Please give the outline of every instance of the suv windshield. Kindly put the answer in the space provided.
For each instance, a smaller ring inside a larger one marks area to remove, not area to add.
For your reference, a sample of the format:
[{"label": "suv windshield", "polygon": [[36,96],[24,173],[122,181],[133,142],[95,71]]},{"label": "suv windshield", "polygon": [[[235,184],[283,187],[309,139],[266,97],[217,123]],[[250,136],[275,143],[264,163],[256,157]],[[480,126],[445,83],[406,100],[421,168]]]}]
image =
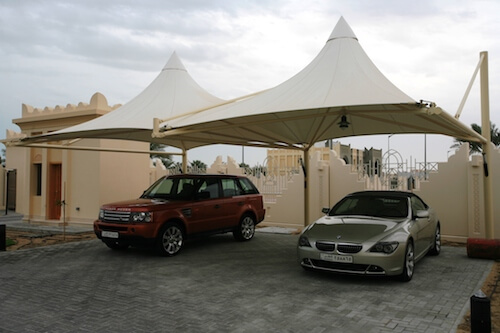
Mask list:
[{"label": "suv windshield", "polygon": [[230,197],[242,195],[259,194],[257,188],[246,178],[229,178],[207,177],[187,177],[183,178],[179,177],[165,177],[160,179],[144,192],[141,198],[173,200],[191,200],[197,198],[210,199],[224,197]]},{"label": "suv windshield", "polygon": [[328,214],[329,216],[348,215],[358,215],[375,217],[404,218],[408,216],[408,199],[405,197],[383,196],[350,196],[343,199],[332,208]]},{"label": "suv windshield", "polygon": [[198,179],[188,178],[161,178],[148,189],[144,193],[140,198],[152,198],[172,200],[185,200],[190,198],[193,196],[194,190],[197,184]]}]

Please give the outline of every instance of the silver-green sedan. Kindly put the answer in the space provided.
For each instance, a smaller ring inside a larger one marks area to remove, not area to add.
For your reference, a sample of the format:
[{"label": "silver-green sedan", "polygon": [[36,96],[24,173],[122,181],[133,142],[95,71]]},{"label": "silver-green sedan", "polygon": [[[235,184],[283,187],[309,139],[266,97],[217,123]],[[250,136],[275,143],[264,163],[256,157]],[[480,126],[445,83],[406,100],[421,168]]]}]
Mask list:
[{"label": "silver-green sedan", "polygon": [[410,281],[413,276],[415,263],[427,254],[439,255],[441,247],[440,224],[435,211],[418,196],[410,192],[392,191],[364,191],[349,194],[330,209],[323,209],[325,215],[304,229],[299,238],[298,245],[298,256],[300,264],[305,270],[319,270],[353,274],[397,276],[403,281]]}]

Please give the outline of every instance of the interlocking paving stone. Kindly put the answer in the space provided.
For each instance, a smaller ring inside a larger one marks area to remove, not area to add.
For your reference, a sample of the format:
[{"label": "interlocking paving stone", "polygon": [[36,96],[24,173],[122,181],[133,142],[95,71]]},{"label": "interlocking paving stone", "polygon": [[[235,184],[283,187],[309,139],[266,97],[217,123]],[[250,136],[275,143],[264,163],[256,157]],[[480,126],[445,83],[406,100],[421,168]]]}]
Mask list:
[{"label": "interlocking paving stone", "polygon": [[131,249],[122,252],[109,250],[102,242],[95,240],[0,253],[0,332],[7,332],[175,332],[454,332],[472,295],[481,285],[491,268],[492,261],[468,258],[464,247],[444,247],[439,257],[426,256],[417,264],[413,280],[406,284],[389,278],[376,278],[305,272],[297,263],[296,252],[297,235],[258,233],[251,242],[236,242],[230,234],[216,236],[188,243],[178,256],[170,258],[158,257],[151,250]]}]

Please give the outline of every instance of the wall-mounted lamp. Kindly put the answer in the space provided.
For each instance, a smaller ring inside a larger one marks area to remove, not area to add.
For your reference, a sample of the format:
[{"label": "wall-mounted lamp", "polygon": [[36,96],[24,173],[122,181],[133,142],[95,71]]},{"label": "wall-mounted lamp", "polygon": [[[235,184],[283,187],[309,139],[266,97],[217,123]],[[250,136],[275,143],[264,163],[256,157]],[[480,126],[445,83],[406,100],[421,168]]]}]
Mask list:
[{"label": "wall-mounted lamp", "polygon": [[347,119],[346,115],[342,115],[341,120],[338,124],[340,129],[344,130],[344,129],[348,128],[350,124],[347,120]]}]

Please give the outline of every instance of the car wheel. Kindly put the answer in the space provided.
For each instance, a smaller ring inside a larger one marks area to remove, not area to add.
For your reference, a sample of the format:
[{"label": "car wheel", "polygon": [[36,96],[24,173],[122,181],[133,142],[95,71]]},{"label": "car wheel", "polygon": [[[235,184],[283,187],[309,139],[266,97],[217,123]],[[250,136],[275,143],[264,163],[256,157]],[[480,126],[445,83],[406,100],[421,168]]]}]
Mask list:
[{"label": "car wheel", "polygon": [[255,222],[254,218],[250,215],[244,215],[241,219],[239,224],[237,228],[233,231],[233,235],[237,240],[242,241],[247,241],[252,239],[255,233]]},{"label": "car wheel", "polygon": [[181,249],[184,243],[184,234],[182,228],[178,224],[174,223],[167,223],[161,230],[158,236],[157,241],[156,248],[158,253],[163,256],[173,256],[177,254]]},{"label": "car wheel", "polygon": [[400,281],[407,282],[411,280],[413,276],[415,264],[414,253],[414,249],[413,242],[409,241],[406,248],[404,262],[404,266],[402,274],[399,277]]},{"label": "car wheel", "polygon": [[129,245],[130,244],[125,244],[117,242],[109,241],[111,242],[104,242],[108,248],[115,250],[124,250],[128,249]]},{"label": "car wheel", "polygon": [[430,249],[429,254],[432,255],[439,255],[441,248],[441,240],[440,227],[439,222],[436,227],[434,238],[434,243],[432,248]]}]

